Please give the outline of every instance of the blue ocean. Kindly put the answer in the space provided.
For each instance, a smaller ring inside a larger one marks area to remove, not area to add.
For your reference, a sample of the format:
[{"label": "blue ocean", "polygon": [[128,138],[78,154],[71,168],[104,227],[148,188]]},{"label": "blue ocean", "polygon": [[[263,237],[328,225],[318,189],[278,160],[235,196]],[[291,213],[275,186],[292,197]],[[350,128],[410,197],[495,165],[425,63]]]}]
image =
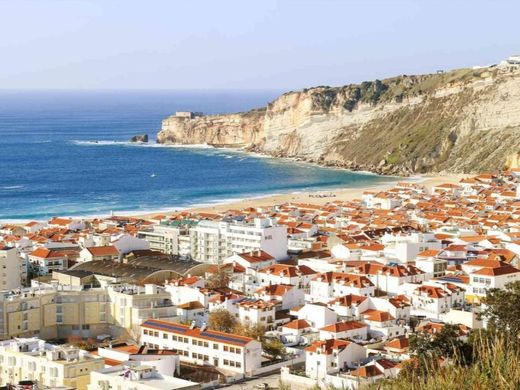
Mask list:
[{"label": "blue ocean", "polygon": [[[209,114],[242,111],[262,106],[276,97],[280,91],[173,92],[169,91],[66,91],[18,92],[4,91],[0,93],[0,220],[44,219],[54,215],[87,216],[133,211],[142,212],[186,207],[268,194],[294,192],[313,189],[364,186],[389,180],[374,175],[322,168],[309,164],[251,155],[238,151],[199,147],[169,147],[155,144],[155,134],[159,131],[162,118],[181,110],[200,111]],[[148,132],[152,139],[148,145],[138,145],[127,142],[132,135]]]}]

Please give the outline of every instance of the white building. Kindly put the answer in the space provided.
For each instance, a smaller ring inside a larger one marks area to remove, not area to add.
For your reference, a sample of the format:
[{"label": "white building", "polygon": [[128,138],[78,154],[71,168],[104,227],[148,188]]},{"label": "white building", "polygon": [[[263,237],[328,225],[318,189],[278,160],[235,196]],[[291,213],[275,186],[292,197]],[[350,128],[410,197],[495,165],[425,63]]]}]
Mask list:
[{"label": "white building", "polygon": [[151,230],[142,230],[138,232],[138,237],[147,241],[151,250],[159,251],[166,254],[177,255],[183,258],[191,257],[191,241],[189,233],[189,228],[196,225],[197,221],[187,220],[182,221],[163,221],[158,225],[154,225]]},{"label": "white building", "polygon": [[476,297],[476,301],[485,296],[488,290],[494,288],[505,289],[506,284],[520,280],[520,270],[508,264],[505,264],[498,267],[490,268],[492,267],[484,267],[472,272],[469,275],[470,279],[469,283],[471,288],[467,292],[467,299],[470,300]]},{"label": "white building", "polygon": [[95,371],[91,373],[91,383],[88,387],[88,390],[106,390],[110,389],[125,390],[197,390],[201,388],[200,384],[179,378],[162,374],[158,372],[156,368],[148,365],[143,365],[138,362],[129,362],[124,365],[120,365]]},{"label": "white building", "polygon": [[335,339],[315,341],[313,344],[306,348],[306,360],[305,364],[307,377],[317,380],[323,380],[327,374],[337,373],[341,369],[352,368],[356,366],[360,360],[366,358],[367,352],[365,348],[353,342]]},{"label": "white building", "polygon": [[375,287],[373,283],[364,275],[335,272],[325,272],[327,273],[318,274],[315,279],[310,282],[310,292],[307,297],[308,301],[330,302],[333,298],[351,294],[362,296],[370,296],[374,295]]},{"label": "white building", "polygon": [[307,322],[313,329],[317,330],[326,326],[337,322],[337,314],[333,310],[329,308],[325,305],[321,303],[308,303],[300,308],[295,312],[299,320],[306,320]]},{"label": "white building", "polygon": [[368,326],[362,322],[356,321],[342,321],[324,327],[319,330],[319,337],[321,340],[334,339],[353,339],[366,340],[368,333]]},{"label": "white building", "polygon": [[426,282],[419,286],[415,285],[409,285],[409,290],[406,295],[410,297],[412,305],[412,314],[416,315],[425,316],[428,318],[440,318],[440,315],[449,311],[453,308],[462,307],[464,303],[464,289],[453,284],[444,282]]},{"label": "white building", "polygon": [[405,234],[390,234],[386,233],[381,239],[381,243],[385,246],[384,251],[385,258],[394,259],[402,263],[406,263],[414,260],[419,253],[428,250],[440,250],[442,247],[441,243],[435,239],[435,235],[432,233],[412,233],[404,235]]},{"label": "white building", "polygon": [[283,225],[279,225],[268,219],[255,218],[253,223],[249,223],[236,221],[229,222],[225,221],[201,221],[194,227],[190,229],[191,245],[191,257],[195,260],[207,263],[221,263],[225,259],[234,254],[256,251],[261,250],[269,254],[277,260],[281,260],[287,258],[287,226]]},{"label": "white building", "polygon": [[177,323],[150,319],[141,324],[141,342],[151,347],[175,350],[179,355],[181,360],[194,364],[203,365],[210,365],[234,374],[238,376],[253,375],[257,369],[261,367],[261,360],[262,348],[260,342],[251,338],[228,333],[187,326]]}]

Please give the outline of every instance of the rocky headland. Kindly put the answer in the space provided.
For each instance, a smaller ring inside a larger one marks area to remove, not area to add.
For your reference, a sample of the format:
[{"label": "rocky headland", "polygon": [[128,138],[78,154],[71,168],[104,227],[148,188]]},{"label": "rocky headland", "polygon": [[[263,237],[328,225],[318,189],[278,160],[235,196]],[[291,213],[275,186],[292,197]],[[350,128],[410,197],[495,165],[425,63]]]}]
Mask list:
[{"label": "rocky headland", "polygon": [[406,75],[338,87],[321,86],[284,94],[263,108],[243,113],[204,116],[174,115],[164,119],[156,142],[182,144],[208,144],[218,147],[235,147],[279,157],[290,157],[329,166],[343,167],[354,170],[366,170],[382,174],[407,175],[433,173],[471,173],[517,167],[520,163],[520,69],[493,66],[479,69],[461,69],[433,74],[413,76]]}]

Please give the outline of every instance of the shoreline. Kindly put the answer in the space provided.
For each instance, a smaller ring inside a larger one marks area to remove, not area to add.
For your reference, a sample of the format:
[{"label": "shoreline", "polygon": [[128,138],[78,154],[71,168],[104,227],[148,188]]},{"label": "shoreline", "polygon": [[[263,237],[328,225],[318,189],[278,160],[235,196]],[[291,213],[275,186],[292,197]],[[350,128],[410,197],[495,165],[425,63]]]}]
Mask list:
[{"label": "shoreline", "polygon": [[[145,211],[133,210],[115,211],[111,213],[102,213],[90,215],[58,215],[56,216],[89,220],[107,218],[114,216],[135,218],[149,220],[156,220],[156,216],[168,217],[181,212],[200,213],[220,213],[230,210],[237,210],[249,207],[257,208],[262,207],[269,207],[286,203],[303,203],[321,205],[335,201],[350,201],[361,198],[364,191],[384,191],[392,188],[399,182],[411,182],[423,185],[430,191],[432,187],[444,183],[458,183],[461,178],[470,176],[466,174],[445,174],[443,175],[421,175],[401,178],[388,176],[388,181],[383,183],[363,185],[354,187],[334,187],[282,193],[253,196],[248,196],[244,198],[225,200],[191,205],[187,206],[169,207],[162,209]],[[22,225],[31,221],[47,221],[39,219],[2,219],[0,224]]]},{"label": "shoreline", "polygon": [[[237,210],[249,207],[258,208],[293,202],[320,205],[335,201],[351,201],[362,197],[363,192],[370,191],[384,191],[393,188],[397,183],[402,181],[420,184],[426,187],[428,191],[437,185],[445,183],[450,183],[457,184],[462,178],[470,176],[466,174],[446,174],[444,175],[427,175],[410,177],[397,179],[386,183],[347,188],[336,188],[306,191],[282,194],[278,194],[254,197],[250,197],[235,201],[204,205],[195,205],[191,207],[182,208],[176,211],[165,211],[141,213],[136,213],[129,215],[136,218],[149,219],[159,215],[167,217],[182,211],[196,213],[221,213],[230,210]],[[333,194],[336,196],[315,197],[321,194]]]}]

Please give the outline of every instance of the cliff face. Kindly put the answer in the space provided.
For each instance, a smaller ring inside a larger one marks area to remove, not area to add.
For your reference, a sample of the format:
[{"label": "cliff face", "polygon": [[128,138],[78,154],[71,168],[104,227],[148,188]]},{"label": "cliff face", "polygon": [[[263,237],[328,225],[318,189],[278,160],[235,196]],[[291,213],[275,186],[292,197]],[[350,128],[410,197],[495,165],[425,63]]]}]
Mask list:
[{"label": "cliff face", "polygon": [[417,76],[401,76],[389,79],[335,88],[321,87],[284,94],[271,103],[266,108],[238,114],[206,116],[188,119],[173,116],[164,120],[157,138],[159,143],[200,144],[205,143],[217,146],[233,146],[281,157],[294,157],[324,164],[391,174],[402,174],[445,172],[472,172],[501,169],[508,165],[517,167],[520,158],[520,71],[493,67],[478,70],[462,69],[440,74]]}]

